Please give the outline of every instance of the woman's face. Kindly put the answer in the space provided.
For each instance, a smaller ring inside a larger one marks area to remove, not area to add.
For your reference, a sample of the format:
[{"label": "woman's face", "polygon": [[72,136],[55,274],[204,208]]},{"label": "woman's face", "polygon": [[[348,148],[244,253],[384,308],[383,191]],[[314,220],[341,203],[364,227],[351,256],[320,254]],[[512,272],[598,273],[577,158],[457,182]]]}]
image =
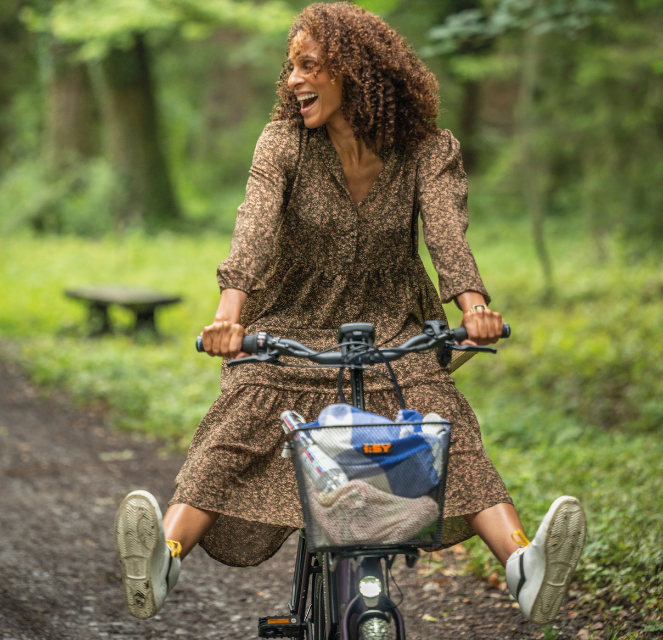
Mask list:
[{"label": "woman's face", "polygon": [[316,128],[328,123],[336,117],[342,117],[341,107],[342,95],[342,78],[332,79],[326,66],[322,64],[323,54],[317,42],[301,31],[292,41],[289,53],[289,61],[291,69],[288,81],[288,86],[298,99],[300,107],[300,112],[304,119],[304,123],[307,128]]}]

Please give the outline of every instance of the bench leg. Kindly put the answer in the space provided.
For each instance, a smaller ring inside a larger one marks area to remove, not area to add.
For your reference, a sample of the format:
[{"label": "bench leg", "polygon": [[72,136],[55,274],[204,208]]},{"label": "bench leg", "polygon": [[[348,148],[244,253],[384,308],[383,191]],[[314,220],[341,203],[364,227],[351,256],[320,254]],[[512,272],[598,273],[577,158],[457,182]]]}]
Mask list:
[{"label": "bench leg", "polygon": [[152,333],[157,336],[157,331],[155,321],[155,308],[144,310],[136,311],[136,317],[134,329],[137,332],[143,331]]},{"label": "bench leg", "polygon": [[90,336],[94,336],[106,334],[111,332],[111,325],[110,318],[108,314],[108,305],[97,303],[91,303],[88,307],[88,328]]}]

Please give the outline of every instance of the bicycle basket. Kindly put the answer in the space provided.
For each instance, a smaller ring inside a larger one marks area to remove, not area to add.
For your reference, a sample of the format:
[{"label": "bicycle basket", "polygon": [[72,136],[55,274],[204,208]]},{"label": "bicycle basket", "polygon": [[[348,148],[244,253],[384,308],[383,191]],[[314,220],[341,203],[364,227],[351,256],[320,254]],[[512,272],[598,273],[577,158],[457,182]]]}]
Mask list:
[{"label": "bicycle basket", "polygon": [[293,459],[304,517],[308,548],[313,551],[343,551],[400,547],[429,548],[439,546],[442,541],[443,508],[451,424],[445,420],[437,422],[312,426],[300,427],[289,436],[294,449]]}]

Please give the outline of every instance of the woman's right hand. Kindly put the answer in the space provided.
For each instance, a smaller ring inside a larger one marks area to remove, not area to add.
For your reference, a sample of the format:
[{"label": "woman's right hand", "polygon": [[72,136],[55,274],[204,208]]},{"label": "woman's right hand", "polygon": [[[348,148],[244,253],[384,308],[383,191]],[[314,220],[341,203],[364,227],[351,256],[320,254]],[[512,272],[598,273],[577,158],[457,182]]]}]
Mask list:
[{"label": "woman's right hand", "polygon": [[204,349],[209,356],[218,356],[227,359],[232,359],[249,355],[241,351],[243,337],[247,334],[244,328],[239,322],[241,312],[247,297],[245,292],[235,289],[224,289],[221,293],[219,304],[213,323],[205,327],[201,333]]},{"label": "woman's right hand", "polygon": [[239,357],[243,357],[247,355],[241,351],[243,337],[247,334],[243,326],[238,323],[232,323],[228,321],[216,321],[212,324],[205,327],[201,333],[204,349],[209,356],[218,356],[227,359],[233,359]]}]

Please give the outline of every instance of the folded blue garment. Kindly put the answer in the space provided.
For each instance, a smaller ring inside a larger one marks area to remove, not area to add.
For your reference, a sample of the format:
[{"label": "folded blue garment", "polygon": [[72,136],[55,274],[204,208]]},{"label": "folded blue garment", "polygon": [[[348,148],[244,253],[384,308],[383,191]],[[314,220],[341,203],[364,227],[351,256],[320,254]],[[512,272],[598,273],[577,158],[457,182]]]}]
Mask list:
[{"label": "folded blue garment", "polygon": [[334,404],[325,408],[314,422],[303,425],[299,428],[310,428],[308,435],[324,452],[335,460],[350,479],[361,479],[384,491],[403,497],[415,498],[432,493],[439,484],[442,468],[441,449],[445,432],[440,423],[425,423],[421,413],[410,409],[400,410],[395,421],[380,415],[358,409],[348,404]]}]

